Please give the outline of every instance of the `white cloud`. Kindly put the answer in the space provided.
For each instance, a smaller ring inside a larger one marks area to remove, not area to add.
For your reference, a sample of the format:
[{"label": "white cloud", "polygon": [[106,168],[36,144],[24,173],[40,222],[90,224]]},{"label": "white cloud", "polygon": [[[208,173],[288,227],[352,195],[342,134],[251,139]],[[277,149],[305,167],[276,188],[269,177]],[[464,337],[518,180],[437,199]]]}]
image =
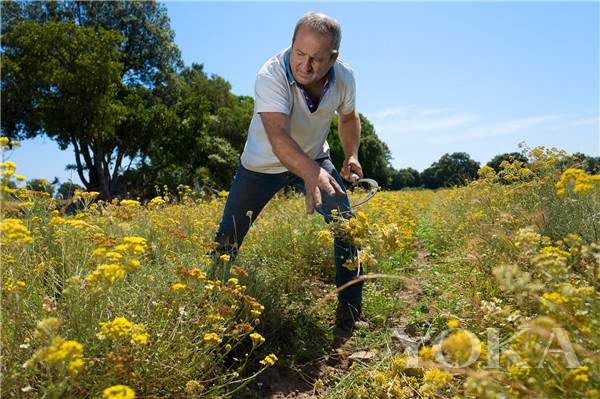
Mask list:
[{"label": "white cloud", "polygon": [[474,120],[475,116],[469,113],[456,113],[444,108],[423,108],[415,106],[399,106],[372,113],[367,114],[368,118],[372,120],[378,131],[382,132],[391,131],[398,133],[424,132],[437,130],[448,129],[464,125]]},{"label": "white cloud", "polygon": [[377,112],[368,113],[367,117],[371,120],[382,139],[391,144],[398,141],[402,137],[421,137],[430,144],[448,144],[508,135],[545,132],[591,125],[600,125],[600,117],[562,114],[537,115],[482,124],[476,123],[482,117],[472,113],[445,108],[423,107],[412,105],[392,107]]},{"label": "white cloud", "polygon": [[395,116],[401,116],[407,114],[410,110],[416,107],[409,105],[407,106],[401,106],[388,108],[381,111],[374,112],[368,114],[369,118],[374,119],[378,119],[390,117]]},{"label": "white cloud", "polygon": [[583,117],[574,119],[566,122],[552,127],[550,130],[558,130],[567,128],[584,126],[593,125],[600,125],[600,116],[594,116],[590,117]]},{"label": "white cloud", "polygon": [[544,124],[548,122],[557,120],[561,118],[559,115],[544,115],[505,121],[487,125],[469,128],[465,133],[451,136],[433,137],[431,140],[436,143],[458,141],[456,140],[478,139],[521,132]]}]

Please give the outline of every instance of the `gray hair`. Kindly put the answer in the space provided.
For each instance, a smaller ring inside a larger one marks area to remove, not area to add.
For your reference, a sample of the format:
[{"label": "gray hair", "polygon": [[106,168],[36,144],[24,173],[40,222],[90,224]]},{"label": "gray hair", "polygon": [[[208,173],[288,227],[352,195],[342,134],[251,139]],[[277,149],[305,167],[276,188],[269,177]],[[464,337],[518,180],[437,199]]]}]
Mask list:
[{"label": "gray hair", "polygon": [[332,41],[333,53],[338,53],[341,41],[341,27],[338,21],[331,17],[321,13],[312,12],[308,12],[299,19],[295,27],[292,43],[294,42],[298,31],[302,27],[306,27],[318,33],[330,35]]}]

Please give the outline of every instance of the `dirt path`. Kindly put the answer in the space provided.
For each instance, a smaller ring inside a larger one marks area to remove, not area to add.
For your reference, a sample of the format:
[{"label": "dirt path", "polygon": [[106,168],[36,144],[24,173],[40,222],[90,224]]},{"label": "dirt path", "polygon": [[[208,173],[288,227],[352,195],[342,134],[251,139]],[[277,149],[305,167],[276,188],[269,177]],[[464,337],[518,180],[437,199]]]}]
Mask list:
[{"label": "dirt path", "polygon": [[[277,399],[298,399],[319,398],[325,396],[331,387],[331,385],[347,372],[353,361],[368,361],[374,354],[356,346],[353,338],[342,347],[336,350],[332,348],[329,354],[308,363],[294,368],[281,363],[263,372],[251,385],[252,393],[248,395],[239,396],[238,399],[260,398]],[[407,317],[403,315],[395,322],[389,332],[391,340],[395,342],[397,346],[404,347],[420,339],[410,325]],[[422,294],[421,284],[416,279],[406,278],[398,292],[398,299],[407,305],[405,314],[409,313],[414,307]],[[415,256],[407,271],[417,271],[429,268],[429,254],[422,243],[416,241],[414,245]]]}]

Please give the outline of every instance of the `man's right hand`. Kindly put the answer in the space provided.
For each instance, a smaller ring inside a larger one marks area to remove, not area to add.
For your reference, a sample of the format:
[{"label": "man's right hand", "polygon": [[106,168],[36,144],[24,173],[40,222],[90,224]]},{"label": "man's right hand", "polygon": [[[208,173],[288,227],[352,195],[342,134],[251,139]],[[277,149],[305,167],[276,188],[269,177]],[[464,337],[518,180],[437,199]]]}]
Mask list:
[{"label": "man's right hand", "polygon": [[344,195],[343,191],[332,175],[331,175],[324,169],[315,164],[316,168],[310,171],[304,178],[305,192],[306,190],[305,200],[307,213],[311,214],[318,208],[322,207],[322,194],[323,192],[330,196],[340,195]]}]

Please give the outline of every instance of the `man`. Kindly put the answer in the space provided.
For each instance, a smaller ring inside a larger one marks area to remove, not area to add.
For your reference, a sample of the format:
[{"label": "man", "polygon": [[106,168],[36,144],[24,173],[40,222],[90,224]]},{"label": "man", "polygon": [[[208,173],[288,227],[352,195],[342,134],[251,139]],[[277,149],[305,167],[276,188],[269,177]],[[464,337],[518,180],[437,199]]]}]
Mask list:
[{"label": "man", "polygon": [[[295,186],[304,193],[307,213],[312,214],[315,210],[324,216],[327,223],[332,221],[332,209],[347,219],[354,216],[342,180],[329,158],[329,148],[326,140],[335,111],[339,116],[338,130],[345,157],[340,174],[348,181],[353,173],[362,178],[363,173],[358,158],[361,125],[355,106],[355,85],[353,73],[349,66],[338,59],[341,31],[339,23],[329,16],[311,12],[301,17],[295,28],[291,47],[270,58],[258,72],[255,88],[255,107],[239,169],[234,178],[216,237],[219,252],[235,256],[250,226],[270,199],[284,186]],[[362,286],[362,281],[341,291],[338,297],[335,337],[347,338],[352,334],[354,323],[361,315]],[[356,273],[343,266],[345,262],[354,260],[358,250],[350,243],[335,239],[334,250],[336,269],[336,286],[340,286],[356,277]]]}]

